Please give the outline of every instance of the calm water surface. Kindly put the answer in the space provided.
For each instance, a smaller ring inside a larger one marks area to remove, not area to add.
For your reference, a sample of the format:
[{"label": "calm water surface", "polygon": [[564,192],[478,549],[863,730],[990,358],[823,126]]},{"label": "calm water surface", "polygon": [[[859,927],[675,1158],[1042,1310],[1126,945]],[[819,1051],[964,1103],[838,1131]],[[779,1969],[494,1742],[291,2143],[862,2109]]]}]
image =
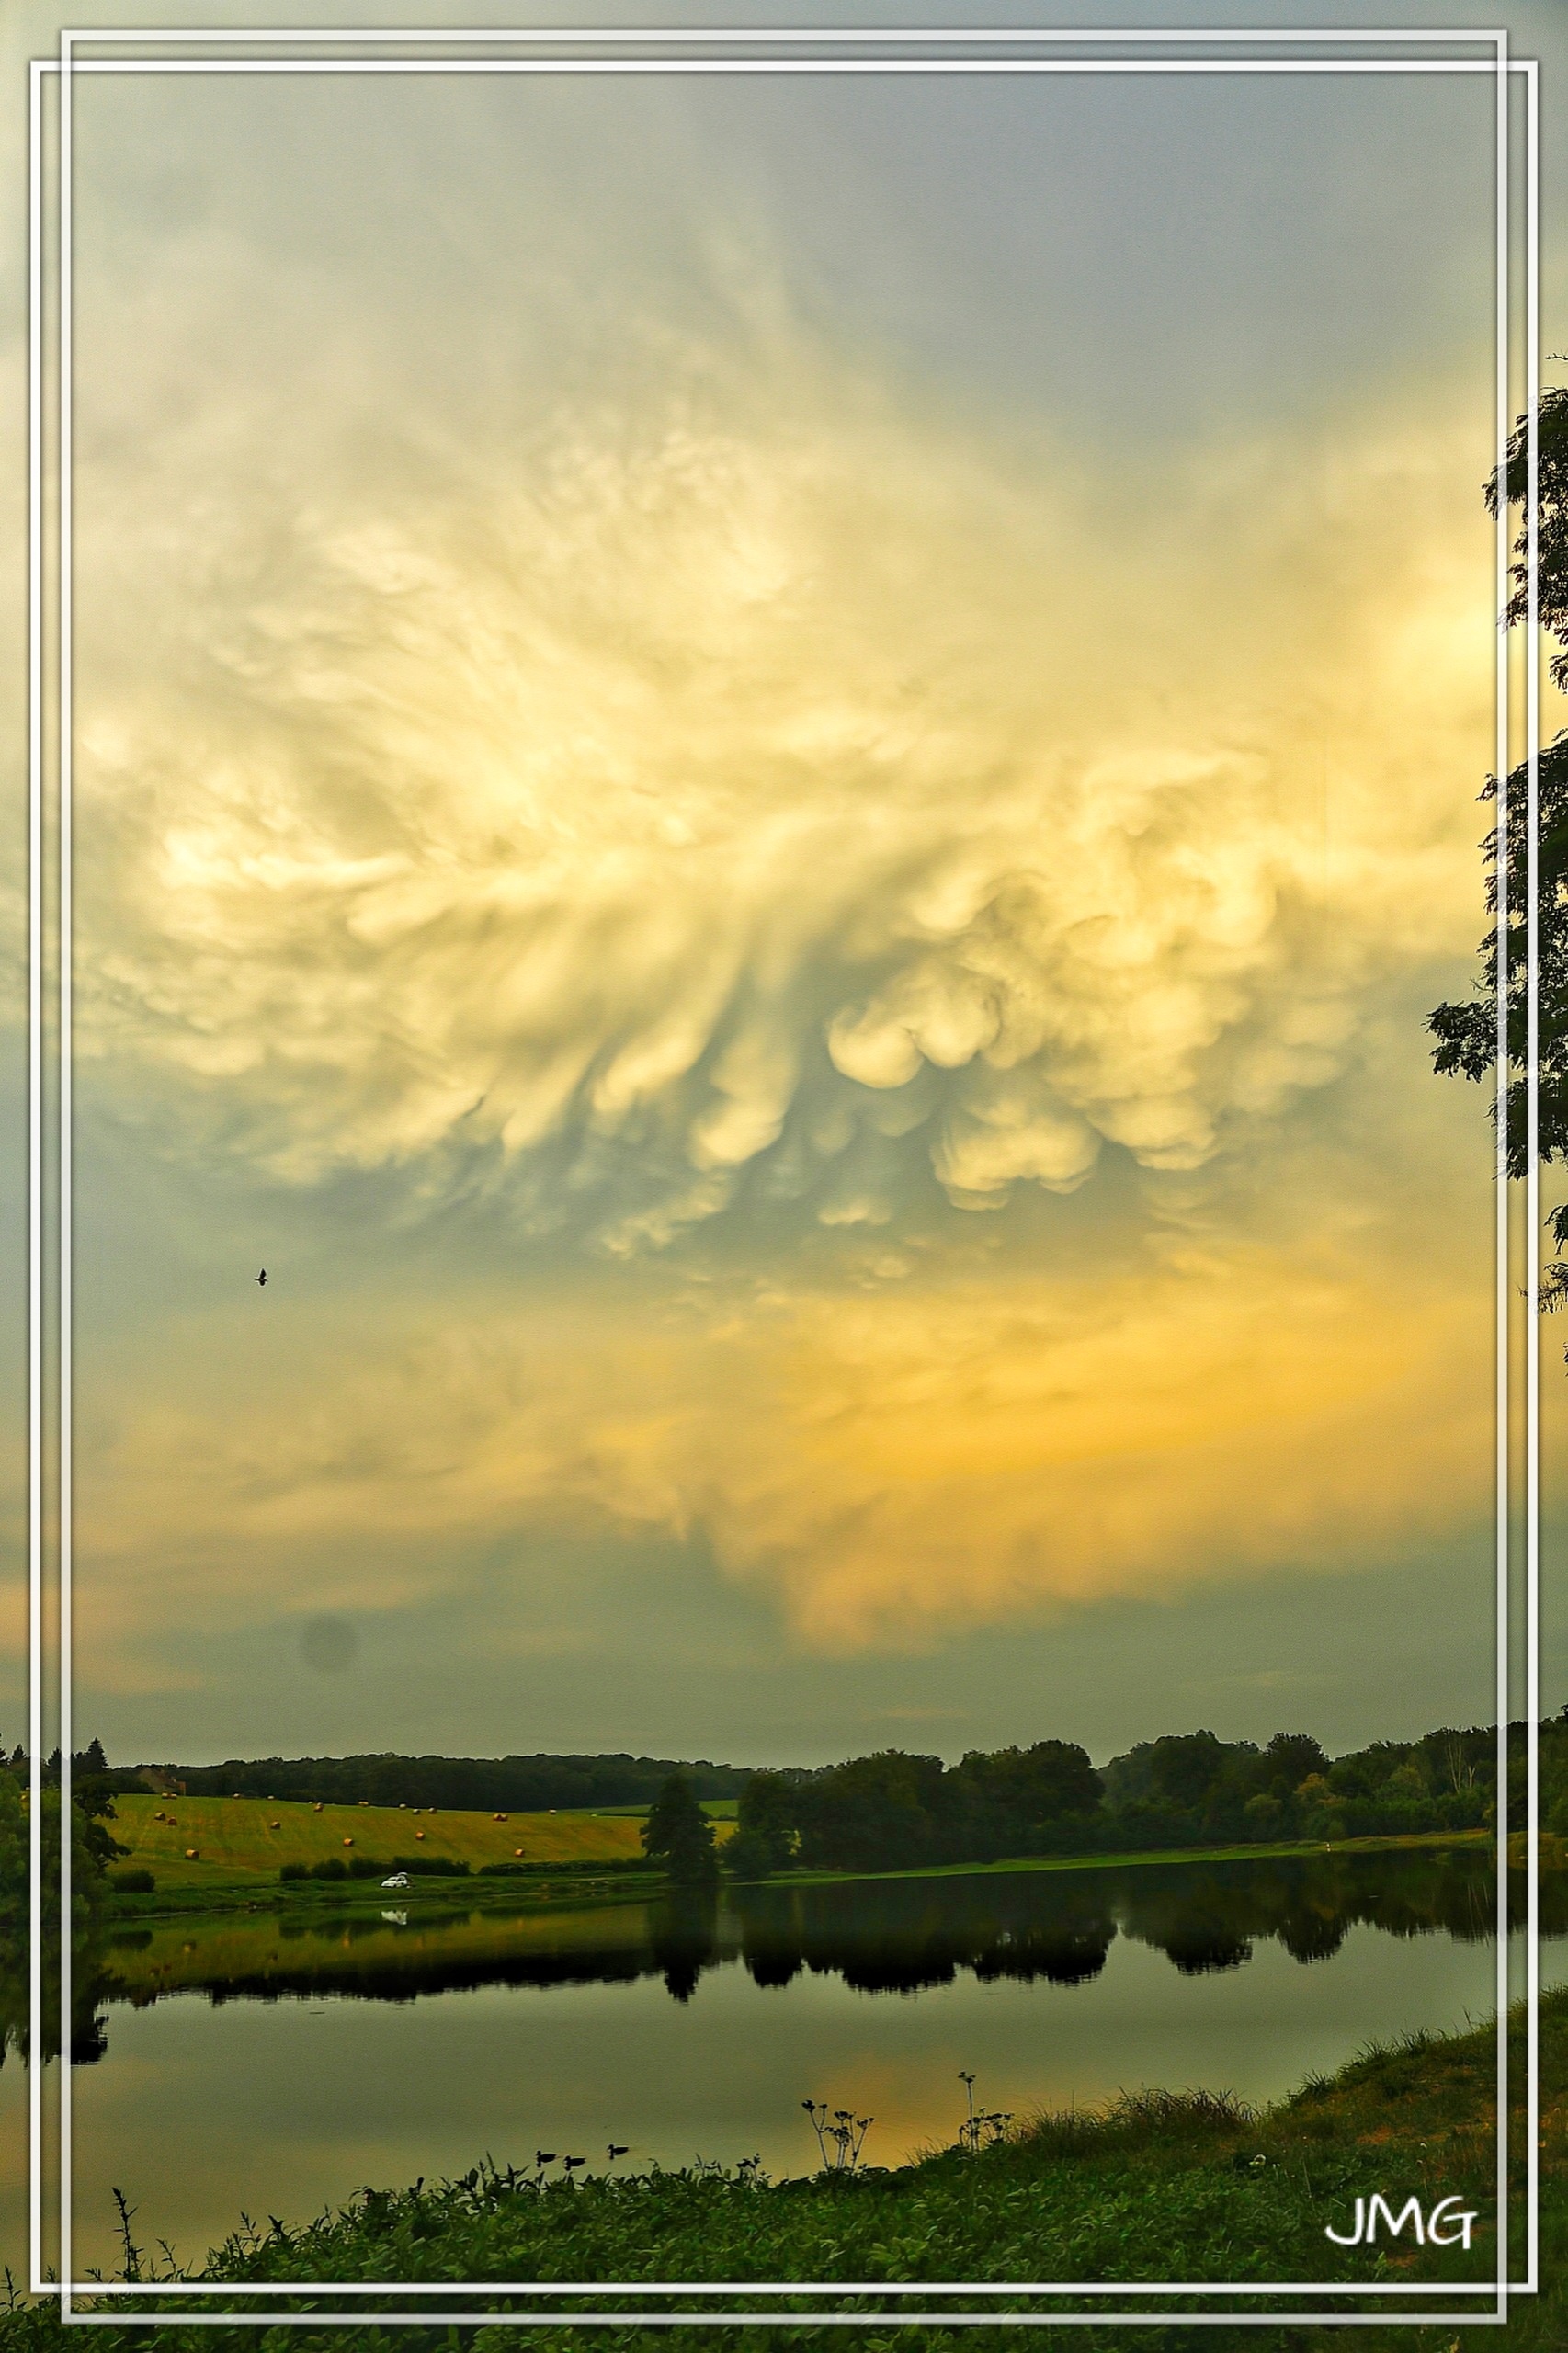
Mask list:
[{"label": "calm water surface", "polygon": [[[614,1904],[514,1916],[410,1904],[405,1915],[300,1925],[248,1914],[119,1933],[102,1950],[77,2018],[74,2074],[78,2269],[114,2267],[110,2188],[120,2186],[139,2210],[137,2235],[194,2261],[245,2211],[301,2220],[366,2185],[461,2173],[483,2154],[523,2164],[540,2147],[603,2165],[609,2141],[631,2144],[623,2166],[758,2156],[776,2174],[809,2170],[816,2150],[801,2102],[810,2096],[873,2118],[866,2157],[888,2165],[951,2138],[964,2109],[960,2069],[974,2071],[984,2103],[1020,2113],[1143,2085],[1202,2085],[1267,2100],[1376,2038],[1485,2017],[1494,1987],[1492,1881],[1478,1856],[1462,1851],[1446,1859],[1425,1854],[967,1877],[734,1891],[708,1904]],[[0,2183],[4,2256],[16,2266],[21,2241],[23,2071],[13,2059],[0,2073],[6,2163]],[[1568,1902],[1548,1901],[1545,1981],[1568,1979]]]}]

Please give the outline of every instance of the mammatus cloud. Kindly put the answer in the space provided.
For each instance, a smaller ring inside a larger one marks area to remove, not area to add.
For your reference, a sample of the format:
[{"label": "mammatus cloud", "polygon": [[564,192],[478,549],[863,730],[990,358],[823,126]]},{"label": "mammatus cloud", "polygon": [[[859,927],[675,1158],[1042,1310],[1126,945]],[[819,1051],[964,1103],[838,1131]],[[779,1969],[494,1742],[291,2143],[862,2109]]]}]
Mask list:
[{"label": "mammatus cloud", "polygon": [[184,1154],[241,1156],[298,1187],[341,1168],[399,1166],[433,1195],[481,1167],[545,1225],[569,1217],[614,1254],[657,1249],[764,1178],[813,1203],[826,1222],[891,1215],[887,1167],[964,1209],[995,1208],[1019,1185],[1074,1190],[1112,1143],[1150,1169],[1194,1168],[1342,1070],[1380,983],[1474,930],[1476,819],[1459,777],[1482,740],[1490,680],[1486,588],[1451,488],[1463,438],[1349,432],[1311,501],[1284,443],[1173,476],[1165,522],[1128,541],[1107,532],[1105,498],[1056,451],[1009,449],[794,334],[757,373],[717,361],[544,417],[525,443],[433,461],[393,448],[288,517],[243,479],[247,418],[222,447],[222,528],[199,490],[182,528],[158,466],[100,471],[82,510],[102,535],[83,563],[79,1055],[152,1104]]},{"label": "mammatus cloud", "polygon": [[[1301,1561],[1337,1562],[1468,1520],[1484,1503],[1486,1385],[1457,1376],[1475,1302],[1441,1267],[1396,1279],[1380,1256],[1376,1139],[1302,1240],[1243,1218],[1223,1247],[1111,1269],[1021,1247],[1005,1211],[1088,1188],[1113,1161],[1154,1181],[1278,1165],[1287,1124],[1355,1068],[1415,967],[1470,951],[1480,900],[1471,789],[1485,761],[1493,636],[1467,431],[1347,426],[1330,462],[1279,438],[1168,463],[1148,513],[1029,433],[961,416],[776,317],[765,344],[712,353],[669,339],[642,377],[543,407],[513,439],[326,426],[308,491],[290,502],[267,470],[267,392],[238,386],[179,447],[82,433],[77,1051],[83,1095],[199,1173],[261,1174],[301,1201],[342,1171],[395,1172],[416,1204],[491,1191],[517,1256],[425,1309],[267,1293],[267,1318],[156,1319],[83,1369],[78,1534],[85,1640],[133,1646],[144,1594],[210,1621],[427,1600],[456,1563],[563,1529],[693,1537],[820,1650],[926,1643],[957,1627]],[[1314,1242],[1360,1215],[1364,1239],[1340,1260]],[[735,1234],[718,1272],[682,1243]],[[1427,1086],[1417,1029],[1401,1066]]]}]

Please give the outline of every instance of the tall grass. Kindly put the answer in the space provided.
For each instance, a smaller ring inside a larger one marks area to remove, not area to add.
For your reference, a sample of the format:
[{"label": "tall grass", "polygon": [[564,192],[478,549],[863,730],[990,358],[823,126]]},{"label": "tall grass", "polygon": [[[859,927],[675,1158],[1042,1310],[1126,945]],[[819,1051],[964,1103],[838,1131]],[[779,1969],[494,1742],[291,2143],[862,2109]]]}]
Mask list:
[{"label": "tall grass", "polygon": [[[935,2299],[890,2300],[891,2285],[1052,2279],[1157,2284],[1174,2278],[1256,2284],[1261,2305],[1273,2280],[1482,2281],[1494,2272],[1493,2031],[1413,2037],[1363,2053],[1332,2079],[1312,2078],[1290,2099],[1267,2110],[1202,2090],[1131,2090],[1097,2108],[1035,2116],[978,2136],[956,2105],[954,2144],[894,2172],[863,2163],[861,2120],[813,2099],[812,2109],[851,2128],[852,2161],[828,2133],[821,2171],[800,2180],[770,2181],[758,2164],[619,2173],[623,2152],[533,2151],[533,2163],[481,2162],[456,2180],[366,2191],[307,2225],[243,2220],[199,2275],[230,2286],[222,2309],[246,2311],[246,2289],[265,2281],[299,2283],[308,2309],[332,2305],[329,2281],[688,2282],[674,2311],[733,2311],[733,2297],[710,2302],[716,2283],[791,2280],[819,2284],[767,2311],[773,2323],[821,2309],[835,2282],[855,2284],[840,2303],[867,2349],[907,2345],[911,2327],[971,2345],[971,2334],[910,2316],[942,2308]],[[1517,2302],[1501,2343],[1514,2353],[1562,2353],[1568,2341],[1568,1994],[1542,2005],[1542,2295]],[[1290,2320],[1228,2329],[1194,2320],[1086,2332],[1077,2342],[1191,2353],[1344,2353],[1344,2330]],[[1394,2203],[1459,2194],[1483,2217],[1471,2247],[1338,2248],[1324,2234],[1376,2190]],[[373,2313],[346,2329],[272,2326],[253,2302],[263,2353],[402,2353],[426,2333],[380,2326]],[[505,2322],[428,2333],[443,2346],[584,2345],[548,2295],[511,2304]],[[713,2348],[713,2330],[685,2320],[657,2330],[631,2316],[593,2330],[593,2347]],[[115,2341],[164,2353],[211,2353],[212,2333],[143,2314],[114,2328]],[[1387,2353],[1453,2353],[1454,2329],[1374,2325],[1356,2329],[1357,2344]],[[0,2323],[5,2353],[63,2353],[52,2312],[17,2310]],[[126,2208],[123,2274],[158,2282],[173,2276],[166,2251],[154,2258],[133,2239]],[[984,2343],[1040,2347],[1039,2332],[1011,2324],[1006,2296]],[[844,2348],[844,2328],[792,2325],[790,2342]],[[614,2313],[618,2299],[607,2285],[589,2308]]]}]

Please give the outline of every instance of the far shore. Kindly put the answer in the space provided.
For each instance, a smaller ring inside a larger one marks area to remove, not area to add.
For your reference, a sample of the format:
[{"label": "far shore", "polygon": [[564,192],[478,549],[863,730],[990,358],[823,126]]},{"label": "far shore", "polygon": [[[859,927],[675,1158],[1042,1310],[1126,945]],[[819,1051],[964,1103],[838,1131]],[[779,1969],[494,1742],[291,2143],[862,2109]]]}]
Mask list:
[{"label": "far shore", "polygon": [[[540,1869],[502,1878],[477,1875],[429,1878],[392,1893],[371,1880],[276,1882],[253,1876],[199,1885],[188,1881],[141,1894],[110,1893],[104,1907],[107,1923],[143,1922],[165,1916],[264,1910],[381,1914],[395,1893],[396,1908],[425,1917],[455,1909],[559,1909],[654,1899],[672,1892],[661,1873],[621,1866],[601,1875]],[[880,1871],[793,1871],[765,1881],[724,1881],[724,1886],[787,1888],[894,1881],[987,1877],[1375,1854],[1398,1851],[1474,1849],[1493,1843],[1489,1830],[1468,1830],[1406,1834],[1334,1842],[1294,1840],[1265,1845],[1229,1845],[1086,1855],[1013,1858],[991,1862],[960,1862]],[[1550,1851],[1542,1859],[1560,1868],[1563,1857]]]}]

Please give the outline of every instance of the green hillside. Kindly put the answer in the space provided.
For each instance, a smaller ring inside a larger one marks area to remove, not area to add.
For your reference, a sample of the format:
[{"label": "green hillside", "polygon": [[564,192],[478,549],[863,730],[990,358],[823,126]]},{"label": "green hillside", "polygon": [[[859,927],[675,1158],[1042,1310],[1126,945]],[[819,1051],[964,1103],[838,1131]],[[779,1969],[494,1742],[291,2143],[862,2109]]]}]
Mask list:
[{"label": "green hillside", "polygon": [[393,1807],[315,1805],[307,1802],[210,1796],[176,1798],[148,1794],[118,1795],[112,1829],[119,1843],[131,1850],[114,1868],[151,1870],[160,1888],[227,1887],[246,1880],[277,1883],[281,1865],[418,1854],[466,1864],[472,1870],[515,1860],[552,1863],[639,1860],[641,1814],[570,1812],[506,1815]]}]

